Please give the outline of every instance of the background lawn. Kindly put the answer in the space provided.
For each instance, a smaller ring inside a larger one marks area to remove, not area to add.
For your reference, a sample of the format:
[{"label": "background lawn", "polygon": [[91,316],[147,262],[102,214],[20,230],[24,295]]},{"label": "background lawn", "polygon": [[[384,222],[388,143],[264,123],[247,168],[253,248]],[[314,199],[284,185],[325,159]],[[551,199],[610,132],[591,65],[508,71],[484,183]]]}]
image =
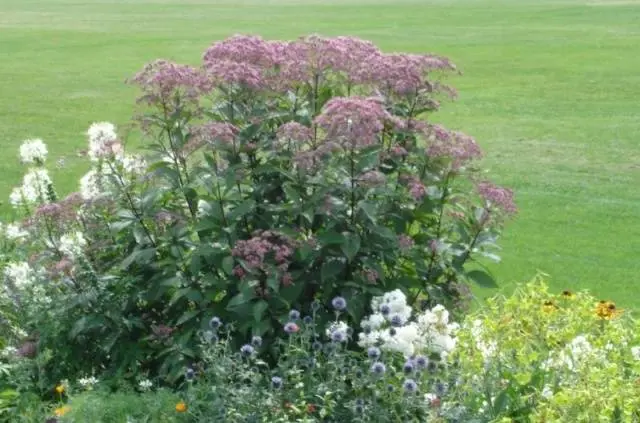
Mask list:
[{"label": "background lawn", "polygon": [[[85,170],[76,152],[85,146],[84,132],[91,122],[106,120],[124,126],[133,114],[136,91],[122,82],[147,62],[160,57],[198,65],[202,52],[211,42],[239,32],[259,34],[266,38],[290,38],[314,32],[326,35],[354,35],[374,41],[386,51],[433,52],[451,57],[466,74],[452,82],[460,91],[459,102],[447,105],[432,119],[475,136],[487,153],[486,164],[497,182],[514,187],[521,212],[517,220],[510,224],[502,241],[503,262],[493,268],[505,290],[515,281],[527,280],[540,269],[551,275],[557,289],[589,288],[602,297],[611,298],[630,308],[640,305],[640,113],[640,1],[464,0],[41,0],[0,0],[0,141],[4,157],[0,161],[0,198],[5,199],[22,177],[16,150],[23,138],[42,137],[48,144],[55,162],[64,157],[64,165],[53,173],[60,189],[66,192],[76,189],[77,179]],[[9,213],[6,201],[0,213]]]}]

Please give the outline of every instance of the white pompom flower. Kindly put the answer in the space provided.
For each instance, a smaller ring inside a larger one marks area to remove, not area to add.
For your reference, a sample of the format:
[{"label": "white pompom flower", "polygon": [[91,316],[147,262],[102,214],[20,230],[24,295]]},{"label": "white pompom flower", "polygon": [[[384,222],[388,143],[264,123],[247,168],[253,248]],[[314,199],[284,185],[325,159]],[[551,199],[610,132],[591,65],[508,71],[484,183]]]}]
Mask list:
[{"label": "white pompom flower", "polygon": [[40,165],[44,163],[46,159],[48,152],[46,145],[41,139],[30,139],[24,141],[20,147],[20,156],[22,163],[27,164],[35,164]]}]

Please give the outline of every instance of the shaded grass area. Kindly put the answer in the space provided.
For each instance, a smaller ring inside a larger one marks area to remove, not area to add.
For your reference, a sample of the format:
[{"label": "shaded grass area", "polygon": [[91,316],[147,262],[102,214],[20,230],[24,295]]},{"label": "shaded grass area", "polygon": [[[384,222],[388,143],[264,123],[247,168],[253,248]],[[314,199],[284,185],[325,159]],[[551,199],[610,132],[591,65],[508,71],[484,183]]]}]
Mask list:
[{"label": "shaded grass area", "polygon": [[[5,159],[0,162],[0,199],[5,199],[24,171],[17,162],[17,147],[24,138],[42,137],[52,151],[52,168],[61,157],[65,164],[52,173],[61,192],[73,191],[86,166],[76,153],[85,146],[84,132],[91,122],[106,120],[125,126],[134,111],[135,90],[123,82],[147,62],[160,57],[196,65],[209,43],[238,32],[259,34],[267,38],[290,38],[314,32],[330,35],[353,35],[369,39],[388,51],[433,52],[451,57],[465,73],[451,82],[461,90],[458,102],[447,105],[431,119],[475,136],[486,152],[485,162],[493,180],[515,188],[521,216],[509,225],[502,241],[503,263],[491,267],[505,290],[514,282],[531,278],[539,269],[551,275],[552,285],[560,289],[590,288],[597,296],[611,298],[630,308],[639,304],[640,242],[640,120],[638,116],[640,85],[640,1],[525,0],[521,1],[472,0],[310,0],[241,0],[237,1],[153,0],[0,0],[0,141]],[[6,203],[0,210],[9,213]]]}]

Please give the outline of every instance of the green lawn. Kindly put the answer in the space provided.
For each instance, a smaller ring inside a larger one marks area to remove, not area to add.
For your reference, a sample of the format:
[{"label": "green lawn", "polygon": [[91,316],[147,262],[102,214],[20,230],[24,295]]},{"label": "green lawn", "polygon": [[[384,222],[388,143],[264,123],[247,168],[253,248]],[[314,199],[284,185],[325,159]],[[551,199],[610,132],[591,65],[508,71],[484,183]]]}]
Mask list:
[{"label": "green lawn", "polygon": [[84,146],[84,131],[92,121],[107,120],[124,126],[133,112],[135,90],[122,82],[146,62],[159,57],[197,64],[208,43],[239,32],[259,34],[267,38],[291,38],[313,32],[329,35],[353,35],[373,40],[387,51],[433,52],[449,56],[466,72],[453,83],[461,90],[459,102],[448,105],[433,119],[476,136],[487,154],[486,163],[497,182],[515,187],[521,214],[509,227],[503,240],[503,263],[493,267],[503,287],[529,278],[539,270],[549,273],[556,288],[587,288],[632,308],[640,304],[640,130],[640,1],[514,0],[91,0],[0,0],[0,131],[4,157],[0,164],[0,197],[4,199],[21,176],[16,149],[26,137],[41,137],[48,143],[55,160],[64,156],[66,165],[53,173],[61,188],[74,190],[83,165],[75,152]]}]

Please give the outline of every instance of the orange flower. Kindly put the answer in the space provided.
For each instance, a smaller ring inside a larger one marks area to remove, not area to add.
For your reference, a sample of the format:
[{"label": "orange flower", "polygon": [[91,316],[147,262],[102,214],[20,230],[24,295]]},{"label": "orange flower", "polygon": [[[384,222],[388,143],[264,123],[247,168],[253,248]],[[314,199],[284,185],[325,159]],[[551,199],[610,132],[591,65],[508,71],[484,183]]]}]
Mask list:
[{"label": "orange flower", "polygon": [[187,411],[187,405],[182,401],[181,401],[176,404],[175,409],[177,412],[182,413]]},{"label": "orange flower", "polygon": [[64,406],[57,408],[54,411],[55,416],[60,417],[61,417],[68,413],[71,409],[71,407],[67,405],[64,405]]},{"label": "orange flower", "polygon": [[595,314],[599,317],[606,320],[610,320],[617,317],[622,314],[623,310],[616,307],[615,303],[610,301],[606,301],[602,300],[597,305],[595,310]]}]

